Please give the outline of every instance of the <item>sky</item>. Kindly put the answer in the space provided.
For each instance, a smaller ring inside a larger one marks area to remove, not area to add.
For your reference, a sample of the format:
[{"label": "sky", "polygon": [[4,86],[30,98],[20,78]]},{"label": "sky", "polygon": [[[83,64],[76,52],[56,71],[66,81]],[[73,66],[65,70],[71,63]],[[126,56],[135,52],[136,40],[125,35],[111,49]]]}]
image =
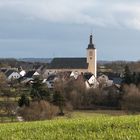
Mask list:
[{"label": "sky", "polygon": [[15,0],[0,0],[0,58],[33,58],[31,57],[40,58],[67,57],[86,57],[86,49],[89,42],[89,36],[92,32],[93,36],[93,41],[97,50],[98,60],[129,60],[131,61],[140,60],[140,1],[138,0],[81,0]]}]

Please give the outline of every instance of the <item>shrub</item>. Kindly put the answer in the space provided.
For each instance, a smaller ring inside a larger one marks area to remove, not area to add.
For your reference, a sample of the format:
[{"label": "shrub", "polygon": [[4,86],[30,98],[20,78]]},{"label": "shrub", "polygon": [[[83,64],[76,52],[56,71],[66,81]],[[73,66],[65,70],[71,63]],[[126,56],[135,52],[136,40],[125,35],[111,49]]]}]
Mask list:
[{"label": "shrub", "polygon": [[140,90],[136,85],[130,84],[132,85],[126,85],[123,87],[124,93],[123,99],[121,103],[122,109],[124,109],[128,111],[135,112],[140,111]]},{"label": "shrub", "polygon": [[85,90],[79,92],[79,91],[75,89],[76,90],[71,91],[69,94],[69,100],[73,106],[75,110],[76,109],[95,109],[96,106],[115,108],[118,108],[120,105],[120,101],[121,97],[119,89],[115,88],[117,87],[112,86],[112,87],[103,88],[101,89],[99,88],[87,90],[83,91]]},{"label": "shrub", "polygon": [[28,121],[43,120],[47,119],[51,119],[55,116],[57,115],[58,111],[58,107],[55,106],[46,101],[42,101],[38,102],[32,102],[29,107],[23,106],[25,107],[23,107],[19,110],[19,114],[24,118],[24,120]]}]

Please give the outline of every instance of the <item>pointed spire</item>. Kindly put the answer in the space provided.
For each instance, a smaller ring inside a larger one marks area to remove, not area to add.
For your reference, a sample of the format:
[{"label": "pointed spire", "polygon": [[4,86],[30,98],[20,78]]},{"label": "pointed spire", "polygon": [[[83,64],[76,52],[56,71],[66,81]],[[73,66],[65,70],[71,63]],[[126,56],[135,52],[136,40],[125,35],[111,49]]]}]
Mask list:
[{"label": "pointed spire", "polygon": [[92,33],[90,36],[89,44],[87,49],[95,49],[92,39],[93,37]]},{"label": "pointed spire", "polygon": [[92,33],[90,36],[90,44],[94,44],[92,42]]}]

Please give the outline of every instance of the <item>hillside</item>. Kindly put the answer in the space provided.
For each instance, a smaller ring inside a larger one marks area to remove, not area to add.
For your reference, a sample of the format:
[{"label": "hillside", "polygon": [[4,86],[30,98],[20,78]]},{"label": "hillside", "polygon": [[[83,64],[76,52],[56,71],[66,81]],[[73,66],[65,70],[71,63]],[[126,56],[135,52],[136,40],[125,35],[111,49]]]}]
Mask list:
[{"label": "hillside", "polygon": [[0,124],[0,136],[1,140],[54,140],[89,140],[93,139],[98,140],[128,140],[132,139],[135,140],[139,140],[140,138],[140,117],[139,115],[133,116],[119,116],[121,117],[116,116],[102,115],[92,113],[88,113],[85,115],[76,115],[75,117],[69,118],[65,118],[57,119],[49,121],[45,121],[25,123],[2,124]]},{"label": "hillside", "polygon": [[43,63],[49,63],[53,60],[50,58],[20,58],[16,60],[26,62],[36,63],[34,62]]}]

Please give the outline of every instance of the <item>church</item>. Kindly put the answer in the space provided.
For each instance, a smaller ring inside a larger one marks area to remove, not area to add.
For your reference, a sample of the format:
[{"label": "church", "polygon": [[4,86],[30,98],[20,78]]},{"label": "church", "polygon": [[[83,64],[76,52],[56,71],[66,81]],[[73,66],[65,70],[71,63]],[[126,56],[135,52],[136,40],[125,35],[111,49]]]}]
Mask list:
[{"label": "church", "polygon": [[91,33],[89,40],[89,43],[87,49],[86,48],[87,54],[87,56],[82,58],[54,58],[48,66],[47,71],[48,75],[52,73],[65,72],[69,71],[73,72],[77,72],[79,74],[87,72],[92,73],[96,78],[97,74],[97,54],[95,46],[93,42],[93,37]]}]

